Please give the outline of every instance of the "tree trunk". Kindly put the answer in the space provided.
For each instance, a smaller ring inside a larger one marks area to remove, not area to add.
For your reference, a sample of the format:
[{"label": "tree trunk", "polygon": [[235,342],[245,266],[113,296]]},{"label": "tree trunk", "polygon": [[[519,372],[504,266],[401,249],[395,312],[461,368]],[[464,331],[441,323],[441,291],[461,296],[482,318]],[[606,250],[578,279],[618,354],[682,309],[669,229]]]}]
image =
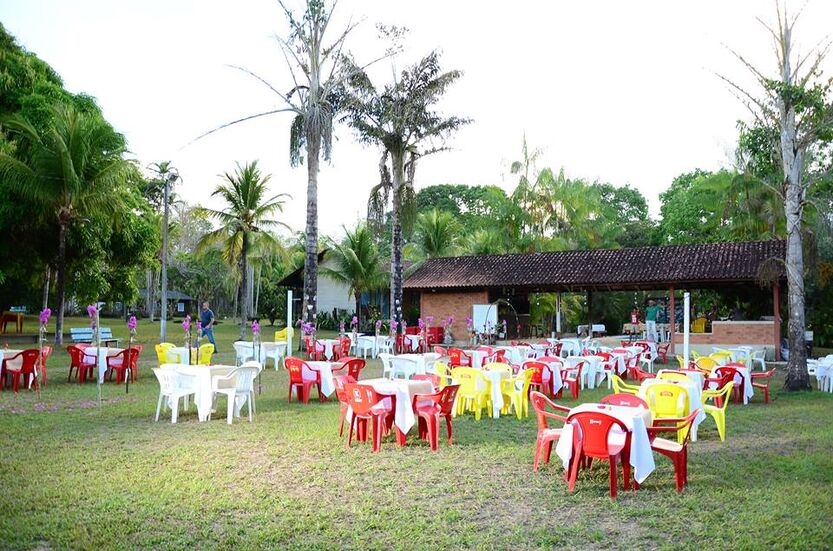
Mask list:
[{"label": "tree trunk", "polygon": [[48,305],[49,292],[51,280],[51,267],[47,265],[46,269],[44,286],[43,290],[43,294],[42,309],[47,309]]},{"label": "tree trunk", "polygon": [[164,189],[164,205],[162,235],[161,275],[161,295],[160,318],[160,336],[161,342],[166,342],[166,332],[167,310],[168,303],[167,298],[167,266],[169,210],[169,183],[166,177]]},{"label": "tree trunk", "polygon": [[258,317],[259,305],[259,298],[261,289],[262,273],[262,266],[258,268],[257,283],[254,302],[253,317]]},{"label": "tree trunk", "polygon": [[248,286],[249,278],[247,253],[248,255],[249,237],[248,233],[244,232],[243,234],[241,250],[241,283],[239,289],[239,295],[238,302],[240,306],[240,321],[239,340],[245,340],[246,334],[246,327],[248,319],[248,307],[249,303],[248,296]]},{"label": "tree trunk", "polygon": [[390,290],[391,302],[391,318],[398,322],[397,332],[401,331],[402,311],[402,247],[401,206],[401,189],[404,179],[404,151],[391,152],[393,193],[392,194],[392,205],[391,270]]},{"label": "tree trunk", "polygon": [[361,325],[361,292],[357,290],[354,294],[356,303],[355,305],[356,309],[356,316],[359,323],[359,328]]},{"label": "tree trunk", "polygon": [[305,234],[305,240],[304,293],[302,304],[303,320],[314,325],[317,312],[318,246],[317,192],[319,164],[319,153],[321,141],[320,134],[316,135],[307,134],[307,143],[308,186],[307,191],[307,210]]},{"label": "tree trunk", "polygon": [[[804,261],[801,229],[803,205],[805,190],[802,182],[803,154],[797,143],[796,114],[793,100],[783,93],[779,101],[780,129],[780,149],[785,181],[785,212],[787,231],[786,258],[786,268],[788,287],[789,319],[788,323],[789,357],[785,388],[792,390],[805,390],[811,388],[807,365],[806,350],[804,341],[805,321]],[[791,48],[790,28],[786,28],[781,61],[782,79],[783,84],[791,84],[793,79],[790,62]]]},{"label": "tree trunk", "polygon": [[56,307],[57,312],[56,317],[55,342],[56,346],[61,346],[63,343],[63,326],[64,318],[65,296],[66,248],[66,224],[59,222],[59,238],[58,259],[56,289],[56,298],[57,302]]},{"label": "tree trunk", "polygon": [[154,320],[155,314],[155,292],[154,271],[148,267],[146,270],[146,297],[145,310],[151,322]]}]

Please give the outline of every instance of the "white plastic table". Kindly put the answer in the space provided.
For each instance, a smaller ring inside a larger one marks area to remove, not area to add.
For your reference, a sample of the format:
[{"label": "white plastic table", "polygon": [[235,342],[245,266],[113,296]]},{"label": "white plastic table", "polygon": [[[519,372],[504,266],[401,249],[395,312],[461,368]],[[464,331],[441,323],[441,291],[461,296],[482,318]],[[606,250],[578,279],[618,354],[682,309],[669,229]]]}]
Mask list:
[{"label": "white plastic table", "polygon": [[[621,421],[627,430],[631,433],[630,462],[634,469],[634,478],[641,484],[655,469],[655,463],[648,435],[647,429],[652,423],[651,413],[648,409],[585,403],[570,410],[568,417],[581,412],[600,412],[611,416]],[[573,427],[571,423],[566,423],[556,446],[556,453],[562,460],[563,466],[567,471],[572,454]],[[611,432],[611,439],[616,437],[624,439],[624,435],[620,431],[617,435],[614,428]]]},{"label": "white plastic table", "polygon": [[340,365],[336,362],[316,361],[308,361],[304,363],[313,371],[309,371],[305,366],[302,370],[302,378],[308,381],[317,379],[315,372],[320,373],[321,390],[326,396],[330,396],[335,390],[335,384],[333,378],[332,369],[334,365]]},{"label": "white plastic table", "polygon": [[[194,391],[194,401],[197,407],[198,419],[202,422],[207,421],[211,413],[213,397],[212,386],[212,378],[216,376],[225,376],[236,367],[235,366],[221,365],[210,366],[198,365],[176,364],[168,364],[180,375],[188,376],[192,378],[192,387]],[[239,413],[247,398],[244,396],[236,397],[235,404],[236,410],[234,415],[239,416]]]},{"label": "white plastic table", "polygon": [[[414,394],[433,394],[433,387],[430,381],[399,379],[392,380],[380,378],[378,379],[369,379],[360,381],[360,384],[366,384],[372,386],[377,393],[396,397],[394,424],[403,433],[407,433],[415,423],[416,419],[412,403]],[[349,413],[348,419],[352,417],[351,411]]]},{"label": "white plastic table", "polygon": [[421,343],[422,339],[421,335],[416,335],[408,334],[404,336],[405,342],[407,343],[406,347],[413,351],[418,351]]},{"label": "white plastic table", "polygon": [[684,413],[685,417],[698,408],[700,412],[694,421],[691,431],[691,441],[697,441],[697,429],[700,423],[707,418],[702,401],[702,383],[699,383],[694,379],[684,381],[680,380],[663,380],[655,378],[643,380],[640,386],[638,396],[647,401],[648,388],[660,384],[671,384],[676,386],[680,386],[686,389],[689,399],[689,408]]},{"label": "white plastic table", "polygon": [[480,368],[483,366],[483,362],[486,357],[490,355],[490,353],[486,351],[480,350],[464,350],[471,358],[472,362],[472,367],[476,368]]},{"label": "white plastic table", "polygon": [[84,349],[84,355],[97,358],[96,364],[97,366],[98,380],[99,384],[103,384],[107,368],[107,357],[116,355],[124,350],[123,348],[107,347],[99,347],[91,346]]},{"label": "white plastic table", "polygon": [[316,346],[319,343],[324,345],[324,357],[328,360],[332,359],[333,355],[333,347],[338,346],[340,341],[337,339],[317,339]]},{"label": "white plastic table", "polygon": [[167,354],[170,359],[175,363],[189,365],[189,352],[187,347],[172,347],[167,350]]}]

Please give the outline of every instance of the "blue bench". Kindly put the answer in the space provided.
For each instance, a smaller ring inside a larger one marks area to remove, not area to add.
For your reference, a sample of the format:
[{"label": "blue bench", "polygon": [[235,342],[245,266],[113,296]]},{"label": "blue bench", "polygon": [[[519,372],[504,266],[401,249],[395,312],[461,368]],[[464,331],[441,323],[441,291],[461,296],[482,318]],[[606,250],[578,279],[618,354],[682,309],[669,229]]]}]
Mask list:
[{"label": "blue bench", "polygon": [[[84,343],[93,344],[93,332],[92,328],[70,328],[70,335],[73,343]],[[118,346],[120,339],[113,337],[112,329],[103,327],[99,329],[100,341],[107,345],[114,343]]]}]

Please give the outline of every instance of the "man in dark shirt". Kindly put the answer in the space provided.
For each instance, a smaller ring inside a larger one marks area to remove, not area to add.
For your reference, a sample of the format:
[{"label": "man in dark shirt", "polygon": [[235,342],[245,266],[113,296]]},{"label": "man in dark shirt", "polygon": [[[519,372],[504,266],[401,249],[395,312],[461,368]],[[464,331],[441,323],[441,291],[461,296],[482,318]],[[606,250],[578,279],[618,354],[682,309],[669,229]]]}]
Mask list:
[{"label": "man in dark shirt", "polygon": [[208,338],[209,342],[214,345],[215,353],[217,352],[217,348],[214,337],[213,328],[215,321],[215,315],[209,307],[209,304],[206,300],[202,305],[201,319],[202,327],[202,333],[204,337]]}]

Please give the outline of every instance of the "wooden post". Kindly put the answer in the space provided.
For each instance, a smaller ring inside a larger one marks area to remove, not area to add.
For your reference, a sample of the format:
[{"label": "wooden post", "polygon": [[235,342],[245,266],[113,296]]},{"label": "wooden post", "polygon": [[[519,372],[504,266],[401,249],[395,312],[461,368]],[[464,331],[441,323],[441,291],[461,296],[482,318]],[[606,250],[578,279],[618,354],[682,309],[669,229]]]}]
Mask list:
[{"label": "wooden post", "polygon": [[773,305],[774,327],[774,340],[775,344],[774,357],[776,361],[781,361],[781,352],[780,348],[781,332],[780,309],[780,282],[776,281],[773,285]]},{"label": "wooden post", "polygon": [[670,340],[671,344],[669,348],[669,355],[676,355],[675,346],[675,336],[676,332],[675,327],[675,322],[676,318],[675,313],[675,290],[672,285],[669,289],[669,302],[670,312],[669,316],[670,332]]},{"label": "wooden post", "polygon": [[592,330],[593,325],[592,306],[592,291],[587,290],[587,295],[588,319],[588,336],[592,338],[593,331]]}]

